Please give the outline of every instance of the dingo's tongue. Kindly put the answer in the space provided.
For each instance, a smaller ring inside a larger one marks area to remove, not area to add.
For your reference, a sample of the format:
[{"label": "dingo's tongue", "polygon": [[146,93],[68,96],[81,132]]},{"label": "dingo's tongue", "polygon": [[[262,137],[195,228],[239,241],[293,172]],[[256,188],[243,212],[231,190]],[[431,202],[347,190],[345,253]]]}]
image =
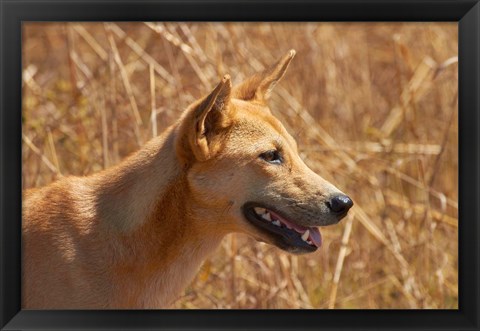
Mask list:
[{"label": "dingo's tongue", "polygon": [[316,247],[320,247],[322,243],[322,240],[321,235],[319,229],[315,227],[311,227],[310,229],[309,227],[310,233],[310,237],[311,241],[315,244]]},{"label": "dingo's tongue", "polygon": [[273,218],[278,220],[296,231],[301,234],[305,233],[305,231],[309,230],[309,238],[316,247],[320,247],[322,243],[321,235],[319,229],[315,227],[305,227],[301,225],[291,222],[277,214],[271,211],[269,211]]}]

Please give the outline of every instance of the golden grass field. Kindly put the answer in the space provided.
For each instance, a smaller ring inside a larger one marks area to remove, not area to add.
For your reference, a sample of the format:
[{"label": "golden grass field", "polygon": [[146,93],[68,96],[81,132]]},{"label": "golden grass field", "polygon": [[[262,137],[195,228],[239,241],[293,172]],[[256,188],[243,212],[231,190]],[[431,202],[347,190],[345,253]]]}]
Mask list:
[{"label": "golden grass field", "polygon": [[235,83],[270,64],[293,47],[297,54],[283,80],[276,88],[270,104],[274,113],[298,141],[302,157],[311,168],[350,196],[355,203],[347,218],[337,225],[322,229],[324,246],[311,255],[294,256],[241,235],[227,236],[218,252],[208,260],[192,283],[174,304],[174,308],[458,308],[458,62],[457,23],[104,23],[28,23],[23,28],[23,188],[44,186],[64,175],[87,175],[117,163],[175,121],[187,105],[213,88],[223,74],[229,73]]}]

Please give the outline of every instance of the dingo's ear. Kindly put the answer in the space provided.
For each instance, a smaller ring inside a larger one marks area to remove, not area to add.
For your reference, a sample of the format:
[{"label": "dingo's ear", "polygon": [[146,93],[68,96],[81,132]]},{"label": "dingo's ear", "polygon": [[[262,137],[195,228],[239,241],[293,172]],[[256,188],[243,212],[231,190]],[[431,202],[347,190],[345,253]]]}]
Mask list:
[{"label": "dingo's ear", "polygon": [[233,97],[248,101],[250,100],[265,101],[269,98],[273,89],[278,82],[284,75],[291,61],[296,54],[295,50],[292,49],[283,57],[270,67],[261,72],[254,75],[233,89]]},{"label": "dingo's ear", "polygon": [[181,129],[183,138],[188,140],[183,142],[179,148],[182,148],[184,152],[188,153],[188,149],[192,152],[197,160],[204,161],[214,155],[216,148],[213,143],[213,137],[223,129],[229,125],[229,115],[231,87],[232,87],[231,80],[229,75],[225,75],[221,81],[209,95],[200,100],[197,104],[193,105],[193,108],[185,120]]}]

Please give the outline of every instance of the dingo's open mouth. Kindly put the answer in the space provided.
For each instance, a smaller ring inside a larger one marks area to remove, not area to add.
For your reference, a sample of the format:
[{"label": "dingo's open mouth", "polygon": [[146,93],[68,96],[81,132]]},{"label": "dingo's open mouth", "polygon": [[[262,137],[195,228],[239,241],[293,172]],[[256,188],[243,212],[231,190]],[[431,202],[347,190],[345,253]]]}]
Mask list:
[{"label": "dingo's open mouth", "polygon": [[290,251],[294,251],[298,253],[306,252],[312,252],[321,246],[322,242],[321,235],[317,227],[305,227],[295,223],[280,215],[278,212],[255,203],[246,203],[243,209],[245,217],[254,225],[275,238],[275,244],[281,248]]}]

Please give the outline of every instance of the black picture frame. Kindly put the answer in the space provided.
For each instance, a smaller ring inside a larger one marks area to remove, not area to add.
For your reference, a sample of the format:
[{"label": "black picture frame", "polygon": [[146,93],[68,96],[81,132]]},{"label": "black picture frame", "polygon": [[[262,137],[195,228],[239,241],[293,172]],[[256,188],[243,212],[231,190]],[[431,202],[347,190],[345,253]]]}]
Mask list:
[{"label": "black picture frame", "polygon": [[[0,104],[1,145],[0,154],[0,210],[1,214],[0,231],[0,326],[2,330],[104,329],[221,330],[378,329],[480,330],[479,235],[480,112],[480,4],[473,0],[431,0],[413,1],[407,0],[381,1],[343,0],[329,1],[287,0],[273,1],[234,0],[230,1],[212,0],[124,0],[114,1],[70,0],[0,0],[1,25],[0,68],[1,77]],[[35,311],[21,310],[21,105],[21,23],[28,21],[451,21],[459,23],[459,244],[459,310],[211,310]]]}]

